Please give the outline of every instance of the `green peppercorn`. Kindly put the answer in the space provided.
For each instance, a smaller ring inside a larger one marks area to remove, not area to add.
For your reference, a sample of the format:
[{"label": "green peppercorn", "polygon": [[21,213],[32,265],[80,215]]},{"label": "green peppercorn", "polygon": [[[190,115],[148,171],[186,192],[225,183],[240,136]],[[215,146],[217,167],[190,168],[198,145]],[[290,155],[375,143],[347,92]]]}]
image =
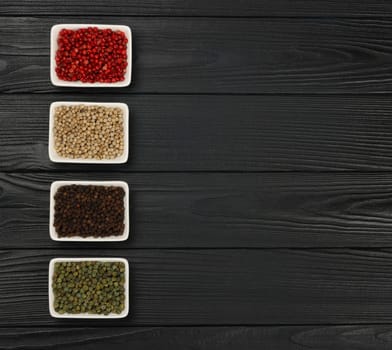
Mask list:
[{"label": "green peppercorn", "polygon": [[75,261],[71,262],[57,262],[54,267],[52,286],[54,295],[54,309],[61,314],[68,313],[72,314],[81,313],[102,314],[107,315],[111,313],[120,313],[124,310],[125,292],[124,282],[125,280],[125,265],[121,262]]}]

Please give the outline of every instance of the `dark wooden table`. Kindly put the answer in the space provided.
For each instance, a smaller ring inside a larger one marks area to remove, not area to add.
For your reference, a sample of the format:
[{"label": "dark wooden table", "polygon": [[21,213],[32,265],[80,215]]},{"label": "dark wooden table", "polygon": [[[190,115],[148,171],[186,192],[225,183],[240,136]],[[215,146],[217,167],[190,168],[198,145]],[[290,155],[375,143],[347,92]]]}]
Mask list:
[{"label": "dark wooden table", "polygon": [[[383,0],[245,0],[241,1],[213,0],[55,1],[1,0],[0,11],[0,349],[134,349],[236,349],[391,350],[392,343],[392,2]],[[49,80],[49,32],[53,23],[106,23],[130,25],[134,33],[133,81],[131,87],[119,89],[78,89],[53,87]],[[128,258],[131,266],[131,316],[122,320],[59,320],[51,318],[48,311],[47,279],[49,259],[64,256],[116,256]],[[47,152],[49,103],[58,100],[126,102],[130,108],[130,160],[126,165],[88,166],[50,163]],[[48,230],[49,187],[52,180],[124,180],[130,184],[132,215],[131,239],[113,244],[67,244],[50,241]]]}]

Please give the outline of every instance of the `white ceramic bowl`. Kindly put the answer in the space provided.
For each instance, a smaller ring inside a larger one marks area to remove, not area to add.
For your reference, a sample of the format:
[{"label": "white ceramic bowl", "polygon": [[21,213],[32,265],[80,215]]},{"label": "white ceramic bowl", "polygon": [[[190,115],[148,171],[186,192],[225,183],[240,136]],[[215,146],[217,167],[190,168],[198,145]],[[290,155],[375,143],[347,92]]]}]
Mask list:
[{"label": "white ceramic bowl", "polygon": [[[130,220],[129,217],[129,188],[127,183],[122,181],[56,181],[52,183],[50,191],[50,218],[49,222],[50,226],[49,230],[51,239],[57,241],[91,242],[107,242],[124,241],[128,239],[129,235]],[[54,226],[55,202],[54,197],[56,193],[59,188],[66,185],[83,185],[106,186],[112,186],[121,187],[125,190],[124,203],[124,230],[123,234],[118,236],[98,237],[83,237],[79,236],[67,237],[59,237]]]},{"label": "white ceramic bowl", "polygon": [[[127,316],[129,312],[129,264],[127,260],[123,258],[109,258],[105,257],[105,258],[92,257],[90,258],[55,258],[50,261],[49,266],[48,290],[49,296],[49,307],[50,315],[55,318],[89,318],[94,319],[123,318]],[[54,295],[52,287],[52,279],[54,271],[54,266],[56,262],[74,262],[76,261],[88,261],[111,262],[120,262],[124,263],[125,267],[125,297],[124,310],[119,314],[112,313],[107,315],[99,314],[87,314],[89,313],[71,314],[67,313],[61,314],[55,311],[54,306]]]},{"label": "white ceramic bowl", "polygon": [[[124,25],[111,25],[89,24],[60,24],[52,26],[51,30],[50,57],[50,75],[52,84],[56,86],[71,87],[125,87],[129,85],[131,81],[132,59],[132,34],[130,28]],[[89,27],[96,27],[100,29],[110,29],[114,31],[119,30],[125,33],[128,40],[127,47],[127,68],[125,74],[125,78],[123,81],[112,83],[84,83],[80,81],[67,81],[59,79],[55,70],[56,66],[55,58],[58,47],[57,39],[60,31],[64,29],[76,30],[82,28],[87,28]]]},{"label": "white ceramic bowl", "polygon": [[[50,105],[49,120],[49,140],[48,145],[49,157],[52,162],[65,163],[74,163],[97,164],[119,164],[127,162],[129,153],[129,144],[128,140],[129,136],[128,128],[129,120],[129,110],[127,104],[121,103],[83,102],[78,102],[58,101],[53,103]],[[55,150],[54,126],[55,111],[56,107],[63,106],[83,105],[90,106],[100,106],[114,108],[119,108],[123,111],[124,143],[124,151],[122,155],[116,158],[110,159],[101,159],[69,158],[61,156]]]}]

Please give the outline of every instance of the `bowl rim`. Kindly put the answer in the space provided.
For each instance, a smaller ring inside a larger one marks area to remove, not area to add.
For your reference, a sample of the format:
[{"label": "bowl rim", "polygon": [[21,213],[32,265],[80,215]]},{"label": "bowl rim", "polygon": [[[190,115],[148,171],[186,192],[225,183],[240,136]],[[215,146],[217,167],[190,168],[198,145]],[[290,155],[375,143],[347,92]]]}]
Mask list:
[{"label": "bowl rim", "polygon": [[[48,276],[48,289],[49,311],[51,316],[55,318],[63,318],[106,319],[113,319],[124,318],[128,316],[129,312],[129,263],[126,258],[116,257],[57,257],[51,259],[49,263]],[[114,262],[120,262],[124,263],[125,267],[125,298],[124,309],[121,314],[114,314],[112,313],[108,315],[98,314],[90,314],[86,313],[74,314],[69,314],[67,313],[61,314],[55,311],[53,304],[54,300],[54,295],[52,287],[52,278],[54,271],[54,266],[56,262],[67,262],[70,261],[91,261]]]},{"label": "bowl rim", "polygon": [[[126,87],[130,85],[132,76],[132,32],[129,26],[125,25],[99,24],[73,23],[63,23],[59,24],[56,24],[51,27],[50,36],[50,78],[51,82],[54,86],[69,87]],[[58,34],[61,29],[70,29],[74,30],[82,28],[87,28],[90,27],[96,27],[100,29],[106,29],[119,30],[124,32],[128,40],[127,47],[127,67],[124,81],[112,83],[102,83],[98,82],[94,83],[83,83],[80,81],[67,81],[59,79],[55,71],[56,64],[55,59],[56,52],[58,47],[57,42],[57,38]]]},{"label": "bowl rim", "polygon": [[[129,157],[129,108],[127,104],[122,102],[98,102],[76,101],[55,101],[50,104],[49,111],[49,124],[48,147],[49,160],[55,163],[67,163],[90,164],[123,164],[127,162]],[[124,151],[122,155],[113,159],[103,159],[101,160],[97,159],[69,158],[60,156],[56,151],[54,145],[54,133],[53,133],[55,113],[55,108],[61,106],[76,106],[74,105],[99,106],[119,108],[123,111],[124,145]]]},{"label": "bowl rim", "polygon": [[[50,188],[50,194],[49,227],[50,238],[54,241],[65,242],[115,242],[126,241],[129,237],[130,226],[129,201],[129,187],[126,181],[104,181],[73,180],[69,181],[53,181]],[[90,185],[101,186],[110,186],[121,187],[125,190],[124,203],[124,230],[123,234],[118,236],[98,237],[83,237],[79,236],[67,237],[59,237],[53,224],[54,224],[55,204],[54,195],[60,187],[72,184],[86,186]]]}]

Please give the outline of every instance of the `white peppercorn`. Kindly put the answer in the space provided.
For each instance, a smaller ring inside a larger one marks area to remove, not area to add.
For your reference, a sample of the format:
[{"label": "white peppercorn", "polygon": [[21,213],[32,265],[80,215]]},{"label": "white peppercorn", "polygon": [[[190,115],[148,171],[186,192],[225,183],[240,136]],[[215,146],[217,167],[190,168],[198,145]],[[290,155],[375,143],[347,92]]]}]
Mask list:
[{"label": "white peppercorn", "polygon": [[69,106],[65,105],[56,107],[54,118],[54,144],[56,152],[61,156],[67,158],[96,159],[100,160],[105,159],[113,159],[122,155],[124,151],[124,125],[123,121],[124,117],[121,109],[96,105],[87,106],[82,104]]}]

